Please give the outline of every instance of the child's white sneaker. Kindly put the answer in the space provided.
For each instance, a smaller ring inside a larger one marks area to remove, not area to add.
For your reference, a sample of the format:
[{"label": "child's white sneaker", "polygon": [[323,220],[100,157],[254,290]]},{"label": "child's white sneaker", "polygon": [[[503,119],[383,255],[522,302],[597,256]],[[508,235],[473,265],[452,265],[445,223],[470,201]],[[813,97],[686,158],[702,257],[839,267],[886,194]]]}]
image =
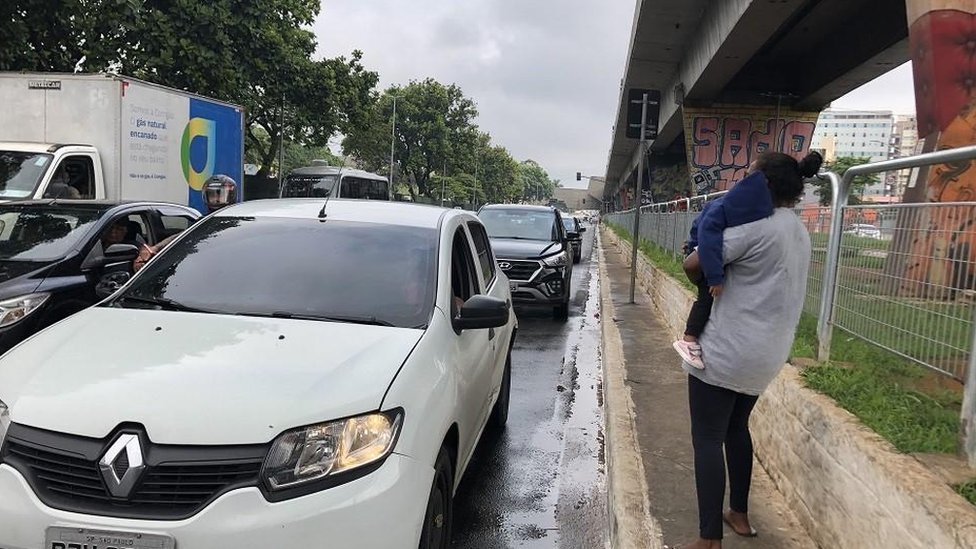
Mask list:
[{"label": "child's white sneaker", "polygon": [[702,360],[702,350],[700,344],[679,339],[673,342],[673,347],[685,362],[697,369],[704,369],[704,364]]}]

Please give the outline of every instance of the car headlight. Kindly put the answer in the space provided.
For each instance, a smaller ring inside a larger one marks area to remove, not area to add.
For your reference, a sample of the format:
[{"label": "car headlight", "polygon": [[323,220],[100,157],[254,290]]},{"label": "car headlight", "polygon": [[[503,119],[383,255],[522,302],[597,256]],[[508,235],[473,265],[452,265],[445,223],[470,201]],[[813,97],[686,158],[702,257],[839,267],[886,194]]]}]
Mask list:
[{"label": "car headlight", "polygon": [[2,447],[4,441],[10,424],[9,408],[0,400],[0,447]]},{"label": "car headlight", "polygon": [[337,421],[318,424],[285,432],[276,439],[264,463],[262,476],[272,491],[287,489],[346,472],[380,461],[391,452],[402,421],[402,411],[385,413],[373,413]]},{"label": "car headlight", "polygon": [[36,293],[32,294],[20,296],[0,302],[0,327],[8,326],[18,322],[36,310],[47,301],[51,294],[47,293]]},{"label": "car headlight", "polygon": [[565,266],[567,263],[567,254],[561,250],[559,253],[546,257],[541,260],[543,264],[549,267],[554,267]]}]

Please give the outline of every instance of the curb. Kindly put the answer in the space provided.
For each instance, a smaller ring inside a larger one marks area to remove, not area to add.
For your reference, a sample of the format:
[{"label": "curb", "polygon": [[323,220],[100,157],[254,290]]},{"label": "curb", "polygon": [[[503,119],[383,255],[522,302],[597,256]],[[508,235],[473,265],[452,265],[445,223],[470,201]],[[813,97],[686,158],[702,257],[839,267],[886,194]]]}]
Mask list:
[{"label": "curb", "polygon": [[599,255],[601,328],[602,336],[601,344],[604,381],[605,427],[607,435],[607,467],[610,533],[611,548],[619,549],[663,549],[662,532],[659,524],[651,515],[646,478],[636,433],[634,405],[626,381],[626,374],[622,340],[614,319],[614,312],[600,231],[596,236]]}]

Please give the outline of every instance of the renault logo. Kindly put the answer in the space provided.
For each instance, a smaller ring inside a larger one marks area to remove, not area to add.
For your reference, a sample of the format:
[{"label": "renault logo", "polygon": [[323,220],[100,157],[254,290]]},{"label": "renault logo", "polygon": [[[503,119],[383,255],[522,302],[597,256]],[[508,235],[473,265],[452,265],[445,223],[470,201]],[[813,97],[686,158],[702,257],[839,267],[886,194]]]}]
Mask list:
[{"label": "renault logo", "polygon": [[121,434],[104,454],[98,464],[101,474],[110,493],[115,497],[124,498],[129,496],[145,467],[143,453],[138,435],[132,434]]},{"label": "renault logo", "polygon": [[509,270],[512,266],[512,264],[508,262],[499,262],[498,265],[502,270]]}]

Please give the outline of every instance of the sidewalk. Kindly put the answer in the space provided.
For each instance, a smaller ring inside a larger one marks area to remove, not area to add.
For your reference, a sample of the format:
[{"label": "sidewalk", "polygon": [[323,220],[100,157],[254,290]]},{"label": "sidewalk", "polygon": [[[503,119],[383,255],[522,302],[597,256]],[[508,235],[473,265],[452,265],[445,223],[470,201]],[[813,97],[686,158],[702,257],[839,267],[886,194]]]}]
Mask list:
[{"label": "sidewalk", "polygon": [[[686,377],[671,346],[671,338],[646,294],[637,290],[637,304],[629,304],[630,256],[626,257],[612,244],[602,250],[606,277],[600,283],[608,286],[613,315],[607,307],[603,310],[602,321],[615,323],[620,335],[620,342],[605,341],[605,345],[620,345],[625,363],[625,379],[633,401],[638,442],[648,489],[650,511],[663,533],[663,542],[673,547],[697,539],[698,521],[687,397]],[[750,503],[750,519],[760,536],[756,538],[739,538],[727,526],[723,546],[727,549],[815,549],[814,544],[789,510],[764,470],[756,463]]]}]

